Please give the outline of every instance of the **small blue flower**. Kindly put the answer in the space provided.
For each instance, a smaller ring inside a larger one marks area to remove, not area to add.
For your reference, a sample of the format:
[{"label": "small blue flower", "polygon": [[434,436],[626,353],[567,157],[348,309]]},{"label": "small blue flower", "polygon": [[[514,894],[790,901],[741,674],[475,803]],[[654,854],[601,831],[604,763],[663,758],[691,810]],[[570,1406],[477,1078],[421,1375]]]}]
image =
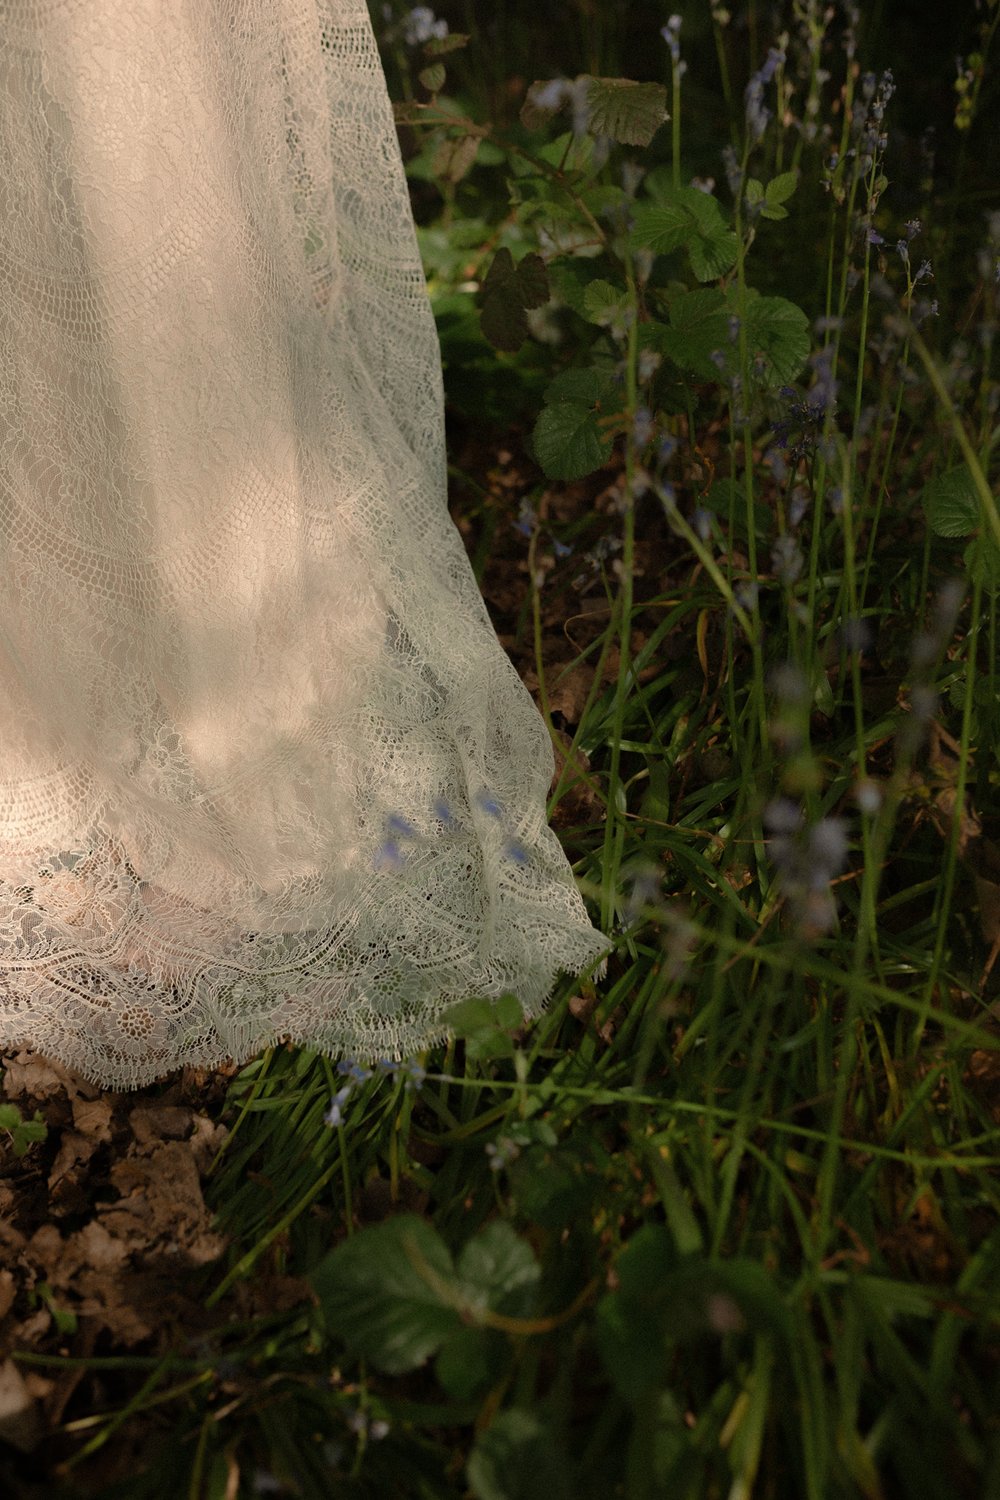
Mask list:
[{"label": "small blue flower", "polygon": [[537,523],[537,515],[529,500],[524,498],[520,503],[518,519],[514,524],[517,532],[523,536],[528,537],[532,535]]},{"label": "small blue flower", "polygon": [[332,1128],[338,1128],[343,1122],[343,1109],[353,1089],[353,1083],[350,1082],[344,1086],[332,1097],[330,1105],[323,1117],[323,1123]]},{"label": "small blue flower", "polygon": [[504,851],[505,855],[519,865],[526,865],[528,862],[528,854],[525,848],[520,843],[515,840],[510,840],[506,845]]},{"label": "small blue flower", "polygon": [[562,559],[567,557],[572,554],[573,549],[571,546],[561,542],[554,538],[552,544],[554,554],[557,558]]},{"label": "small blue flower", "polygon": [[421,5],[413,8],[404,21],[404,41],[411,46],[421,45],[433,39],[442,39],[448,35],[448,25],[446,21],[435,19],[434,14],[430,7]]},{"label": "small blue flower", "polygon": [[417,838],[417,831],[413,825],[400,815],[394,813],[389,816],[387,823],[389,832],[397,837],[408,838]]},{"label": "small blue flower", "polygon": [[502,815],[502,806],[489,792],[483,791],[477,794],[475,801],[480,810],[492,817],[499,819]]}]

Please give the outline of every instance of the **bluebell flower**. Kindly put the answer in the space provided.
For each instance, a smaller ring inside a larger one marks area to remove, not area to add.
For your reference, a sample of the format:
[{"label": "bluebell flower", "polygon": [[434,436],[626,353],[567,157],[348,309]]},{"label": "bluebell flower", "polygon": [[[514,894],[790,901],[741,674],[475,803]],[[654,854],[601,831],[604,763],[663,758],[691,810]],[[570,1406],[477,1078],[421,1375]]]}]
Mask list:
[{"label": "bluebell flower", "polygon": [[338,1128],[343,1122],[343,1109],[353,1090],[353,1083],[349,1082],[340,1089],[332,1098],[328,1109],[323,1117],[323,1123],[332,1128]]},{"label": "bluebell flower", "polygon": [[448,21],[436,19],[430,7],[422,5],[413,8],[403,20],[403,37],[406,44],[410,46],[422,45],[433,39],[442,39],[448,35]]},{"label": "bluebell flower", "polygon": [[680,61],[679,33],[682,25],[682,17],[676,13],[671,15],[666,25],[661,28],[661,35],[667,44],[670,51],[672,62],[676,64]]},{"label": "bluebell flower", "polygon": [[778,68],[785,60],[785,53],[779,49],[770,48],[763,64],[752,76],[746,87],[744,97],[746,122],[751,144],[755,144],[762,138],[772,114],[763,104],[765,88],[771,83]]},{"label": "bluebell flower", "polygon": [[635,413],[633,421],[633,441],[636,447],[645,448],[650,441],[654,431],[652,414],[647,407],[639,407]]},{"label": "bluebell flower", "polygon": [[525,537],[530,537],[533,533],[537,523],[537,515],[529,500],[523,498],[519,508],[518,519],[515,523],[515,530]]},{"label": "bluebell flower", "polygon": [[336,1066],[336,1071],[342,1076],[346,1076],[351,1080],[351,1084],[364,1082],[372,1077],[372,1071],[363,1067],[356,1059],[346,1058],[339,1060]]}]

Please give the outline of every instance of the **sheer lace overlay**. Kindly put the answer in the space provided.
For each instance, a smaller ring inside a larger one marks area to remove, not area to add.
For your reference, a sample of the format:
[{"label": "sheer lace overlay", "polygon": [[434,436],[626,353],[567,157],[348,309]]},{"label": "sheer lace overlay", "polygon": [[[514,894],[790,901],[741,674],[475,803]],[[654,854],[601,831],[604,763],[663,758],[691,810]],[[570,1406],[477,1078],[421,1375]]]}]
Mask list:
[{"label": "sheer lace overlay", "polygon": [[554,760],[543,722],[496,639],[446,502],[440,361],[386,89],[363,0],[4,0],[0,46],[0,1043],[29,1043],[105,1086],[136,1087],[181,1065],[241,1061],[280,1038],[361,1057],[398,1056],[440,1037],[444,1009],[464,996],[516,993],[530,1015],[542,1007],[559,969],[578,973],[610,946],[591,925],[544,806]]}]

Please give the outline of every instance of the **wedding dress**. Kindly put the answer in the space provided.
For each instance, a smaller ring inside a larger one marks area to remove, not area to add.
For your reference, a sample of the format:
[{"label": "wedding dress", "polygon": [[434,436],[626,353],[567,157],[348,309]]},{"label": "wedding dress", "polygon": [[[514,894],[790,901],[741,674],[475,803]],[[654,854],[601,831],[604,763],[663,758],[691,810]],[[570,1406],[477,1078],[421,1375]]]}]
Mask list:
[{"label": "wedding dress", "polygon": [[440,359],[386,87],[363,0],[0,0],[0,1044],[28,1044],[102,1085],[131,1089],[183,1065],[243,1061],[281,1038],[356,1058],[400,1057],[441,1037],[445,1009],[467,995],[517,994],[529,1016],[540,1011],[560,970],[580,974],[610,947],[590,921],[544,807],[554,759],[542,720],[498,642],[447,508]]}]

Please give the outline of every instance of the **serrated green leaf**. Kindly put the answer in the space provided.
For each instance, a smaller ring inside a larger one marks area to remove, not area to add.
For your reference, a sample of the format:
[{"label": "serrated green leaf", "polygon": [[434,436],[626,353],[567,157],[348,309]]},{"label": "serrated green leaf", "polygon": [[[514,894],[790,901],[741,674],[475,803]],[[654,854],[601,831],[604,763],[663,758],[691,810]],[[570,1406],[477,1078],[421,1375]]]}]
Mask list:
[{"label": "serrated green leaf", "polygon": [[682,247],[693,228],[690,216],[678,205],[654,203],[638,205],[635,209],[632,236],[634,245],[651,249],[656,254],[668,254]]},{"label": "serrated green leaf", "polygon": [[446,69],[442,63],[435,63],[419,71],[419,82],[431,93],[436,94],[443,87],[446,77]]},{"label": "serrated green leaf", "polygon": [[[670,325],[663,329],[658,339],[658,345],[676,364],[705,380],[718,380],[735,369],[736,357],[730,338],[728,309],[724,295],[713,289],[700,289],[675,296],[670,303]],[[711,357],[717,352],[727,362],[721,370]]]},{"label": "serrated green leaf", "polygon": [[633,311],[626,293],[605,280],[597,279],[588,284],[584,297],[584,311],[588,320],[601,326],[609,327],[626,324]]},{"label": "serrated green leaf", "polygon": [[794,193],[798,185],[799,177],[798,173],[794,171],[789,171],[777,175],[768,182],[765,192],[766,199],[769,206],[784,204]]},{"label": "serrated green leaf", "polygon": [[539,255],[530,252],[516,265],[510,251],[502,246],[495,256],[480,292],[481,311],[480,320],[483,334],[495,348],[505,352],[516,352],[528,334],[526,311],[543,305],[549,296],[548,281],[545,265]]},{"label": "serrated green leaf", "polygon": [[784,219],[788,217],[788,211],[783,207],[779,205],[765,205],[761,210],[761,217],[768,220],[776,221]]},{"label": "serrated green leaf", "polygon": [[598,405],[606,412],[613,410],[619,402],[618,391],[612,376],[605,371],[592,368],[571,368],[562,372],[550,382],[545,391],[546,403],[561,402],[573,402],[590,406]]},{"label": "serrated green leaf", "polygon": [[397,1374],[418,1368],[437,1351],[444,1339],[462,1325],[459,1310],[441,1292],[455,1285],[456,1275],[450,1252],[434,1228],[419,1216],[406,1214],[362,1231],[342,1242],[316,1267],[309,1278],[319,1300],[323,1318],[332,1335],[342,1338],[354,1354],[367,1358],[387,1374]]},{"label": "serrated green leaf", "polygon": [[728,271],[735,262],[738,252],[738,241],[735,233],[723,228],[712,234],[701,234],[688,244],[688,253],[695,276],[701,282],[717,279]]},{"label": "serrated green leaf", "polygon": [[612,441],[599,430],[596,415],[592,408],[581,403],[560,401],[544,406],[533,433],[535,454],[546,475],[551,479],[568,480],[582,477],[600,468],[610,456]]},{"label": "serrated green leaf", "polygon": [[970,470],[965,463],[936,475],[924,488],[921,499],[931,529],[938,537],[966,537],[980,525],[980,502]]},{"label": "serrated green leaf", "polygon": [[588,129],[591,134],[608,136],[619,143],[644,146],[649,144],[660,127],[668,118],[666,106],[667,98],[665,86],[657,83],[639,83],[633,80],[600,78],[586,75],[586,94],[589,113]]},{"label": "serrated green leaf", "polygon": [[764,196],[764,185],[757,179],[751,178],[746,181],[744,192],[745,199],[748,205],[752,207],[761,201]]},{"label": "serrated green leaf", "polygon": [[471,1303],[510,1316],[527,1316],[533,1312],[541,1270],[533,1252],[527,1242],[519,1237],[506,1221],[493,1221],[465,1246],[458,1259],[457,1271]]},{"label": "serrated green leaf", "polygon": [[973,539],[965,552],[964,560],[971,577],[980,583],[988,593],[994,594],[1000,591],[1000,551],[990,534],[985,534]]},{"label": "serrated green leaf", "polygon": [[690,187],[674,188],[668,185],[655,173],[650,179],[652,203],[639,205],[635,211],[633,235],[636,243],[651,249],[657,254],[667,254],[685,245],[696,277],[702,281],[715,279],[724,274],[734,264],[738,248],[737,237],[727,225],[718,201],[711,195]]},{"label": "serrated green leaf", "polygon": [[[781,297],[753,297],[747,303],[748,337],[747,341],[750,358],[755,361],[755,377],[766,387],[780,386],[793,380],[808,359],[810,348],[809,318],[798,306]],[[736,302],[736,288],[731,290],[733,306]]]},{"label": "serrated green leaf", "polygon": [[501,1413],[492,1424],[478,1435],[467,1464],[468,1481],[476,1500],[568,1500],[570,1467],[565,1455],[561,1453],[554,1436],[533,1413],[516,1407]]}]

